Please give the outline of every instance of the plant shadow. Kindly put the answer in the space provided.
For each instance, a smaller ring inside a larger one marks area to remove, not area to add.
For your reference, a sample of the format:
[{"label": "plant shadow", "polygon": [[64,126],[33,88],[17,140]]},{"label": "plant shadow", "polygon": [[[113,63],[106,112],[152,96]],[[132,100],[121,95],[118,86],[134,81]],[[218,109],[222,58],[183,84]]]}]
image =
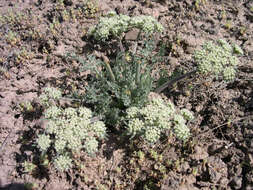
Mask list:
[{"label": "plant shadow", "polygon": [[26,190],[26,188],[24,184],[14,183],[10,184],[9,184],[2,187],[0,187],[0,190]]}]

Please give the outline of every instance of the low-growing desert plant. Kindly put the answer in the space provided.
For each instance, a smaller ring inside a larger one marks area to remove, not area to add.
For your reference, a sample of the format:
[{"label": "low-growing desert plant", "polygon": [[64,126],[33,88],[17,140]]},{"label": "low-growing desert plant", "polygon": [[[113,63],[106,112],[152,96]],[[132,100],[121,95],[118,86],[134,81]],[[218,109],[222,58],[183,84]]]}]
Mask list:
[{"label": "low-growing desert plant", "polygon": [[[156,32],[161,32],[164,28],[153,17],[147,16],[140,16],[130,17],[126,15],[118,15],[114,12],[110,12],[105,17],[101,17],[97,25],[91,27],[88,33],[96,40],[105,43],[112,38],[117,39],[120,50],[114,60],[110,60],[105,54],[97,54],[102,60],[92,55],[88,56],[86,60],[82,60],[77,56],[72,55],[72,58],[76,59],[83,64],[83,69],[90,70],[93,76],[86,87],[86,92],[83,98],[85,103],[92,106],[95,112],[99,114],[104,118],[107,125],[114,126],[117,122],[121,125],[124,120],[127,133],[132,138],[140,137],[150,144],[155,144],[163,135],[174,134],[179,140],[186,141],[190,135],[190,131],[186,124],[188,121],[193,119],[193,115],[189,110],[185,109],[179,110],[170,102],[157,97],[150,100],[148,97],[154,88],[154,80],[151,74],[153,64],[158,61],[154,58],[162,55],[160,53],[154,54],[155,44],[153,40],[146,40],[147,35],[149,38]],[[236,67],[239,62],[237,55],[244,54],[240,47],[235,44],[231,45],[224,40],[220,39],[216,43],[210,42],[206,42],[200,50],[196,50],[194,54],[194,58],[197,64],[197,69],[165,83],[155,89],[155,92],[160,93],[171,84],[192,74],[198,73],[213,78],[224,80],[229,82],[235,79]],[[138,34],[134,45],[132,49],[123,47],[123,41],[125,33],[133,29],[138,29]],[[84,145],[87,147],[93,146],[97,148],[97,142],[93,139],[88,139]],[[59,110],[58,118],[66,117]],[[56,108],[52,107],[52,113],[57,114]],[[139,41],[144,41],[142,46],[138,47]],[[78,112],[72,111],[78,115]],[[86,151],[89,153],[88,147]],[[61,156],[60,160],[64,159]]]},{"label": "low-growing desert plant", "polygon": [[[200,50],[196,50],[194,54],[194,58],[197,64],[197,69],[178,77],[159,86],[154,87],[154,80],[151,75],[152,66],[149,62],[156,63],[157,61],[154,51],[155,47],[151,40],[144,41],[144,47],[138,51],[137,43],[146,36],[152,36],[156,32],[162,32],[163,26],[152,17],[148,16],[140,16],[130,17],[126,15],[118,15],[114,12],[110,12],[104,17],[100,18],[99,23],[89,29],[89,35],[98,41],[105,42],[110,39],[118,39],[120,50],[114,62],[110,60],[106,56],[102,55],[103,61],[90,56],[84,64],[84,68],[95,71],[96,77],[87,88],[85,99],[86,102],[91,104],[95,107],[95,111],[100,114],[105,115],[108,121],[113,124],[117,121],[122,111],[132,106],[141,107],[146,103],[148,94],[155,88],[155,92],[159,93],[172,84],[190,75],[198,73],[204,75],[208,75],[209,78],[215,77],[228,82],[234,80],[236,71],[236,67],[239,62],[237,55],[244,54],[239,46],[235,44],[231,45],[226,41],[221,39],[214,43],[210,41],[205,43]],[[139,30],[133,50],[127,52],[123,46],[122,41],[124,34],[134,28]]]},{"label": "low-growing desert plant", "polygon": [[83,13],[86,16],[84,17],[90,18],[94,18],[96,13],[97,13],[99,9],[98,4],[99,3],[95,0],[84,0],[82,4],[81,9]]},{"label": "low-growing desert plant", "polygon": [[106,130],[105,125],[103,122],[93,118],[91,110],[85,107],[73,108],[69,107],[65,109],[59,106],[57,102],[62,96],[60,91],[54,88],[48,88],[50,87],[44,89],[44,92],[40,95],[41,104],[45,107],[44,116],[47,122],[46,126],[38,136],[36,143],[38,147],[41,151],[43,156],[49,152],[49,149],[54,152],[54,165],[58,170],[63,171],[69,169],[72,165],[72,159],[74,154],[78,153],[83,150],[92,157],[98,150],[98,141],[106,138]]}]

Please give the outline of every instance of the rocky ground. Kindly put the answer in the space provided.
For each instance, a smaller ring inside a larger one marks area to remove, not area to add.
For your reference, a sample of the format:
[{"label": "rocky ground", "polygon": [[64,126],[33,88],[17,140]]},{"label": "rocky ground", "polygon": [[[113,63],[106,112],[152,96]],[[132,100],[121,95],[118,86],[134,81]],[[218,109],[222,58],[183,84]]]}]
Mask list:
[{"label": "rocky ground", "polygon": [[[156,0],[106,0],[102,1],[84,0],[36,0],[1,0],[0,5],[0,134],[0,188],[5,189],[100,189],[144,189],[148,190],[187,189],[253,189],[253,47],[253,1],[249,0]],[[206,40],[215,40],[221,38],[237,43],[244,50],[244,55],[240,58],[236,80],[228,84],[209,81],[199,76],[193,76],[178,83],[173,87],[162,92],[180,108],[185,107],[192,110],[196,118],[191,125],[192,138],[184,147],[177,142],[169,143],[162,143],[152,148],[142,147],[141,143],[137,143],[136,148],[130,147],[131,142],[124,142],[114,133],[110,134],[108,140],[102,143],[101,148],[95,157],[91,158],[87,156],[84,162],[84,168],[80,171],[75,170],[62,173],[55,171],[52,167],[46,168],[38,167],[31,173],[24,171],[24,161],[36,163],[33,155],[39,153],[34,146],[36,131],[43,126],[41,109],[38,105],[38,97],[44,87],[48,85],[61,88],[66,95],[74,91],[80,92],[84,91],[83,83],[87,72],[80,72],[78,62],[65,60],[65,54],[73,52],[83,57],[95,50],[103,52],[103,48],[96,47],[86,36],[89,27],[95,24],[99,17],[112,9],[120,14],[135,15],[152,15],[162,23],[165,29],[161,39],[166,45],[166,54],[169,62],[163,63],[170,75],[178,68],[190,72],[195,66],[192,56],[195,49],[200,47]],[[145,154],[144,159],[137,154],[140,150]],[[27,102],[31,102],[30,110],[25,106]]]}]

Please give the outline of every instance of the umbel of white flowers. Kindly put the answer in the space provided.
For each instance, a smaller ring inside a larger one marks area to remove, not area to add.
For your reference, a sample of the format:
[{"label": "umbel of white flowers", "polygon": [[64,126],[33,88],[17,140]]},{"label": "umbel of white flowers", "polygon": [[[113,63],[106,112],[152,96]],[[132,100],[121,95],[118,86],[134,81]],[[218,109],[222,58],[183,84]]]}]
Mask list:
[{"label": "umbel of white flowers", "polygon": [[190,137],[190,131],[186,124],[190,120],[194,119],[193,115],[188,109],[177,110],[172,102],[168,101],[164,101],[162,98],[158,97],[159,98],[153,98],[145,107],[139,108],[135,107],[131,107],[126,110],[127,130],[128,134],[132,137],[138,136],[142,138],[149,143],[152,144],[156,143],[160,139],[161,135],[165,134],[169,129],[173,132],[178,139],[185,141]]},{"label": "umbel of white flowers", "polygon": [[235,44],[231,45],[223,39],[219,39],[216,44],[210,41],[205,43],[200,50],[196,50],[194,56],[195,61],[198,63],[198,71],[203,74],[205,74],[212,75],[218,77],[216,78],[221,77],[226,81],[230,81],[234,79],[235,78],[236,70],[236,66],[238,65],[239,61],[237,57],[237,55],[243,55],[243,51],[242,50],[239,46]]},{"label": "umbel of white flowers", "polygon": [[[55,150],[57,156],[54,161],[54,164],[57,169],[61,171],[65,170],[71,167],[72,163],[71,154],[77,152],[83,149],[90,155],[94,155],[94,154],[98,149],[98,140],[103,140],[106,136],[106,128],[104,123],[100,121],[91,122],[92,114],[91,110],[85,107],[73,108],[67,108],[63,109],[60,107],[53,105],[45,109],[44,116],[47,121],[48,121],[45,130],[43,134],[38,135],[37,144],[41,151],[44,153],[51,147]],[[53,97],[57,99],[61,97],[61,93],[57,90],[52,88],[47,88],[41,96],[40,98],[45,101],[46,99],[51,100],[49,99]],[[57,96],[49,95],[48,92],[53,92],[53,94],[57,94]],[[43,104],[47,105],[44,101]]]},{"label": "umbel of white flowers", "polygon": [[178,77],[178,78],[166,82],[155,90],[156,93],[160,93],[169,86],[189,76],[198,72],[207,76],[210,78],[216,77],[216,79],[220,79],[229,82],[233,81],[235,78],[237,65],[239,64],[239,60],[237,56],[243,55],[243,50],[236,44],[230,45],[226,40],[220,39],[215,42],[209,41],[204,43],[202,49],[196,50],[194,54],[194,58],[197,64],[197,69]]},{"label": "umbel of white flowers", "polygon": [[97,40],[105,41],[106,40],[111,36],[116,37],[121,37],[122,34],[129,31],[134,28],[141,29],[139,30],[143,32],[146,34],[152,34],[155,32],[162,32],[164,28],[163,27],[154,17],[150,16],[141,15],[139,16],[130,17],[126,15],[118,15],[114,12],[113,11],[102,17],[100,18],[98,24],[94,26],[89,29],[88,34],[92,36]]}]

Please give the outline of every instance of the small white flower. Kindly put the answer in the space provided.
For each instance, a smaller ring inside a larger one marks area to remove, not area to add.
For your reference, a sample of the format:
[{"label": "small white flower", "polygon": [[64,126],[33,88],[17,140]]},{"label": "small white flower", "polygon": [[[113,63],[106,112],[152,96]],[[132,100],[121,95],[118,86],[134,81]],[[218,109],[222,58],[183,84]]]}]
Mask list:
[{"label": "small white flower", "polygon": [[72,166],[72,162],[71,158],[67,157],[69,156],[63,155],[65,156],[61,155],[55,159],[54,164],[56,168],[60,171],[64,171],[68,169]]},{"label": "small white flower", "polygon": [[223,72],[223,76],[224,80],[228,81],[232,81],[235,77],[235,69],[232,67],[229,67],[225,68]]},{"label": "small white flower", "polygon": [[44,115],[46,119],[54,119],[58,118],[61,114],[61,109],[59,107],[55,106],[53,106],[49,107],[45,112]]},{"label": "small white flower", "polygon": [[235,54],[240,54],[240,56],[243,52],[240,47],[235,44],[234,44],[232,48],[229,43],[222,39],[218,39],[217,44],[215,44],[211,42],[206,42],[203,46],[201,50],[196,50],[194,56],[194,57],[198,64],[198,70],[200,73],[213,75],[217,78],[222,76],[225,81],[230,81],[234,79],[235,75],[235,66],[238,65],[239,61]]},{"label": "small white flower", "polygon": [[55,141],[55,145],[54,146],[57,153],[60,153],[65,149],[66,145],[66,141],[63,139],[58,139]]},{"label": "small white flower", "polygon": [[176,125],[179,124],[185,124],[186,121],[185,120],[183,116],[178,114],[175,114],[174,117],[174,122]]},{"label": "small white flower", "polygon": [[181,114],[175,114],[175,107],[173,103],[169,101],[165,101],[161,98],[151,98],[149,104],[142,108],[133,107],[127,110],[127,114],[126,118],[128,122],[127,125],[127,130],[128,134],[132,137],[137,136],[141,136],[143,139],[151,144],[159,140],[161,134],[166,132],[166,131],[170,130],[173,125],[179,125],[177,124],[185,125],[186,121],[182,115],[184,115],[188,120],[193,119],[193,116],[191,112],[185,109],[182,110]]},{"label": "small white flower", "polygon": [[80,151],[80,150],[82,147],[82,143],[81,139],[77,138],[77,137],[73,135],[69,137],[68,140],[68,145],[67,145],[70,150],[75,151]]},{"label": "small white flower", "polygon": [[93,137],[90,138],[85,141],[84,147],[86,151],[89,155],[94,155],[94,153],[98,151],[98,141]]},{"label": "small white flower", "polygon": [[139,108],[135,107],[131,107],[127,109],[126,112],[127,115],[126,116],[127,119],[131,119],[135,118],[138,114],[139,112]]},{"label": "small white flower", "polygon": [[46,132],[49,134],[55,134],[57,132],[58,128],[58,126],[54,120],[49,120],[46,127]]},{"label": "small white flower", "polygon": [[43,135],[38,135],[37,143],[39,148],[43,151],[47,151],[47,150],[50,146],[51,142],[50,137],[49,135],[41,134]]},{"label": "small white flower", "polygon": [[77,116],[76,109],[70,107],[68,108],[67,108],[64,110],[62,114],[63,114],[64,117],[65,115],[66,119],[69,119],[73,117]]},{"label": "small white flower", "polygon": [[188,127],[183,123],[179,123],[175,125],[174,128],[174,132],[177,138],[181,140],[185,141],[189,138],[190,134],[190,131]]},{"label": "small white flower", "polygon": [[92,111],[89,109],[85,107],[81,107],[78,109],[79,117],[80,117],[84,119],[90,119],[92,116]]},{"label": "small white flower", "polygon": [[145,131],[144,135],[144,139],[151,144],[152,144],[158,141],[160,137],[160,130],[155,128],[156,127],[147,127],[149,128]]},{"label": "small white flower", "polygon": [[144,127],[144,123],[139,119],[137,118],[133,118],[135,119],[130,120],[127,127],[128,134],[132,136],[133,137],[138,134],[142,131]]},{"label": "small white flower", "polygon": [[114,12],[109,12],[105,17],[101,17],[98,24],[94,27],[92,27],[89,31],[89,35],[93,35],[96,40],[102,40],[102,41],[106,40],[111,36],[115,37],[119,37],[124,33],[134,28],[138,28],[139,29],[145,33],[149,34],[153,34],[155,32],[159,32],[163,31],[163,28],[161,24],[152,17],[150,16],[138,16],[132,17],[132,18],[126,15],[118,15]]},{"label": "small white flower", "polygon": [[96,136],[100,139],[104,139],[106,136],[106,128],[104,122],[100,121],[98,121],[93,123],[92,123],[91,127],[93,130]]}]

